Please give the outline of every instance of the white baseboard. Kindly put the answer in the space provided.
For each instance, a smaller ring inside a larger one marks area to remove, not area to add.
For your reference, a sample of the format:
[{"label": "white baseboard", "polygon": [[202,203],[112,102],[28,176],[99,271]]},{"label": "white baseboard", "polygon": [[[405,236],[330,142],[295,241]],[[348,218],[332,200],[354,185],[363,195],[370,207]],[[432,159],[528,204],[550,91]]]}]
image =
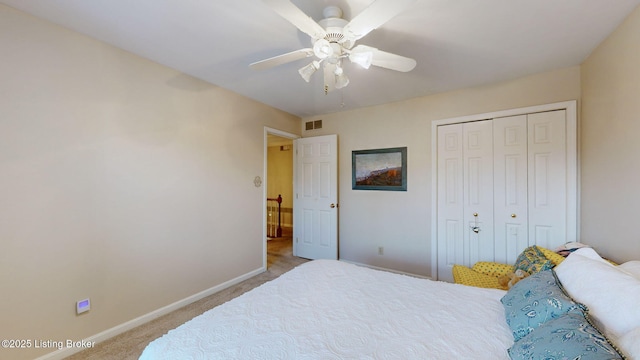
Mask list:
[{"label": "white baseboard", "polygon": [[422,278],[426,279],[433,280],[431,277],[417,274],[410,273],[382,267],[375,266],[357,262],[351,261],[350,260],[338,259],[341,261],[355,265],[361,266],[377,270],[385,271],[409,276],[414,277]]},{"label": "white baseboard", "polygon": [[[203,298],[223,290],[266,271],[266,267],[262,267],[218,285],[178,301],[134,319],[84,339],[84,341],[89,342],[100,343],[136,327],[142,325],[155,319],[199,300]],[[83,350],[82,348],[63,348],[37,358],[36,360],[60,360],[72,355]]]}]

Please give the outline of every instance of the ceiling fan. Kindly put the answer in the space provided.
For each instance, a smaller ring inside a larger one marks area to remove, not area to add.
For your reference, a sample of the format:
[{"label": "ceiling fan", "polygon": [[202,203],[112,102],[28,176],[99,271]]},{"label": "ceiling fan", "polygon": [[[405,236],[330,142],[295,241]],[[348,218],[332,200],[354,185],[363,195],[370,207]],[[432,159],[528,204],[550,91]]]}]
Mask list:
[{"label": "ceiling fan", "polygon": [[299,73],[306,82],[310,81],[312,75],[323,65],[325,94],[335,89],[339,89],[348,85],[350,79],[344,74],[343,59],[348,59],[366,69],[372,65],[397,71],[406,72],[411,71],[416,65],[416,60],[380,50],[376,48],[364,45],[358,45],[354,47],[355,42],[403,11],[416,0],[376,0],[350,21],[342,19],[342,10],[336,6],[329,6],[324,9],[323,14],[325,18],[317,23],[296,6],[288,0],[262,0],[273,10],[300,30],[310,36],[312,47],[298,50],[249,64],[251,68],[257,70],[265,69],[309,57],[317,57],[311,63],[299,69]]}]

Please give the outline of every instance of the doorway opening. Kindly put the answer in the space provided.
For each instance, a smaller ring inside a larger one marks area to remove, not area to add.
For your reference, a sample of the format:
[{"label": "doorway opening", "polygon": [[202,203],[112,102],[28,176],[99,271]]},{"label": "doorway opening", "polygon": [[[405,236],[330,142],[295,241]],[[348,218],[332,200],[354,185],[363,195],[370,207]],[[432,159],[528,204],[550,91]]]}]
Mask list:
[{"label": "doorway opening", "polygon": [[295,150],[293,141],[300,136],[265,127],[264,152],[265,156],[263,224],[264,237],[264,266],[268,270],[278,258],[293,256],[293,234],[294,158]]}]

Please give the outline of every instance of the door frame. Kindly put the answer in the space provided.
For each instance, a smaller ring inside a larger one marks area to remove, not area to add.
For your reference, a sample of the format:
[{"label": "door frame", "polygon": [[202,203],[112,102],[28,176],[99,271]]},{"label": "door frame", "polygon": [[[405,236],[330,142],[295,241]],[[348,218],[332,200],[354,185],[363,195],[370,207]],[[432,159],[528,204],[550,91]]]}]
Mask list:
[{"label": "door frame", "polygon": [[[264,126],[263,143],[263,173],[262,177],[263,181],[262,188],[263,186],[262,197],[262,227],[263,231],[262,233],[263,255],[263,268],[267,270],[267,202],[268,176],[267,177],[268,168],[268,135],[273,135],[293,140],[300,138],[302,136],[277,129]],[[295,171],[296,165],[294,160],[293,162],[293,171],[292,186],[294,185],[295,179]],[[296,152],[292,152],[292,156]],[[292,207],[294,206],[292,201]]]},{"label": "door frame", "polygon": [[567,226],[567,241],[575,241],[579,239],[579,186],[578,152],[577,111],[577,100],[567,101],[498,111],[432,121],[431,126],[431,178],[432,190],[431,213],[431,275],[432,279],[438,279],[437,205],[438,201],[437,185],[437,144],[437,126],[485,120],[502,117],[559,110],[565,110],[566,114],[567,158],[566,157],[567,171],[567,224],[575,224],[575,226]]}]

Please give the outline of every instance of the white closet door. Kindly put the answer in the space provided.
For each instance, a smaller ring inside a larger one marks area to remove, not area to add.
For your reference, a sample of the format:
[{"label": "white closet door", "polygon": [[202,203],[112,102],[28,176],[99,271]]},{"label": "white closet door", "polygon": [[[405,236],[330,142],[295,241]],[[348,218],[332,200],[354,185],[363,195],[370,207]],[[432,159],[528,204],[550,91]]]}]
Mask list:
[{"label": "white closet door", "polygon": [[463,124],[463,150],[464,168],[463,172],[464,196],[464,225],[463,229],[464,239],[463,249],[464,259],[462,264],[470,266],[479,261],[494,261],[494,215],[493,211],[494,197],[493,179],[494,175],[493,164],[493,133],[491,120],[484,121],[472,122]]},{"label": "white closet door", "polygon": [[520,252],[528,246],[528,198],[527,183],[528,179],[527,134],[527,115],[514,116],[494,119],[493,123],[494,137],[494,199],[495,233],[495,262],[513,264]]},{"label": "white closet door", "polygon": [[478,261],[493,261],[512,264],[525,247],[535,245],[552,249],[569,241],[576,241],[576,164],[575,107],[571,105],[561,110],[553,110],[549,106],[529,108],[521,112],[509,111],[487,120],[474,120],[464,119],[462,123],[437,125],[437,211],[436,217],[437,275],[439,280],[452,281],[451,268],[456,264],[471,266]]},{"label": "white closet door", "polygon": [[491,120],[470,123],[449,125],[438,127],[438,275],[439,280],[453,281],[451,269],[454,264],[471,265],[478,261],[493,261],[493,180],[492,129]]},{"label": "white closet door", "polygon": [[437,165],[437,202],[438,213],[437,226],[438,280],[453,282],[452,271],[452,265],[464,263],[463,248],[463,212],[464,208],[463,179],[463,155],[462,150],[463,138],[462,133],[463,127],[462,123],[444,126],[439,126],[437,132],[438,150]]},{"label": "white closet door", "polygon": [[529,246],[534,244],[552,249],[568,241],[567,236],[567,179],[566,110],[561,110],[532,114],[528,114],[528,162],[529,166],[528,185],[529,220]]}]

